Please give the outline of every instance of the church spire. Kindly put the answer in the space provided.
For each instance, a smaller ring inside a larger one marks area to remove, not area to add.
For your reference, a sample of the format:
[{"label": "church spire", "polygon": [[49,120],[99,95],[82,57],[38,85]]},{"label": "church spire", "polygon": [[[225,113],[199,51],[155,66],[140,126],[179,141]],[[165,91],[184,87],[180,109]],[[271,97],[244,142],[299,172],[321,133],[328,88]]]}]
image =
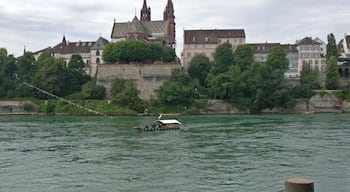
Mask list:
[{"label": "church spire", "polygon": [[63,36],[62,42],[65,46],[67,43],[66,38],[64,34]]},{"label": "church spire", "polygon": [[172,18],[170,17],[175,17],[174,14],[174,8],[172,0],[168,0],[167,3],[164,13],[163,17],[164,21],[170,19]]},{"label": "church spire", "polygon": [[144,0],[143,5],[143,9],[142,7],[140,19],[142,21],[150,21],[151,19],[151,8],[149,7],[147,7],[147,3],[146,0]]},{"label": "church spire", "polygon": [[176,42],[176,36],[175,25],[176,27],[175,19],[174,8],[172,0],[168,0],[166,7],[164,11],[163,20],[168,22],[169,41],[169,45],[170,45],[174,47]]}]

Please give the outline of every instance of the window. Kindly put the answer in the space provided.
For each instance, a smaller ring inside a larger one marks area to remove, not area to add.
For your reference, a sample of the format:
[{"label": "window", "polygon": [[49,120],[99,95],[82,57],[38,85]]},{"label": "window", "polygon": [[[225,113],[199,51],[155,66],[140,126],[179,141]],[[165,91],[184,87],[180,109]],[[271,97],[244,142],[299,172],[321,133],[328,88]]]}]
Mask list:
[{"label": "window", "polygon": [[100,51],[98,49],[96,52],[96,56],[100,56]]},{"label": "window", "polygon": [[187,57],[190,58],[191,58],[192,54],[189,52],[188,54],[187,52]]}]

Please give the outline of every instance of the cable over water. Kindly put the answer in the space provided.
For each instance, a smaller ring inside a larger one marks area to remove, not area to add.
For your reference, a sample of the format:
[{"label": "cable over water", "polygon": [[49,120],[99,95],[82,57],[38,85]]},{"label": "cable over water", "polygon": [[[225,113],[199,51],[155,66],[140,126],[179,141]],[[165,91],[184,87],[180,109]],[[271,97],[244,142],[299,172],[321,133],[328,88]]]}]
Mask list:
[{"label": "cable over water", "polygon": [[55,98],[65,102],[74,106],[81,109],[85,110],[89,112],[94,113],[97,115],[99,115],[104,116],[109,118],[113,118],[113,117],[106,114],[83,106],[68,100],[53,94],[49,92],[35,86],[19,78],[17,74],[14,76],[17,78],[15,79],[20,81],[29,87],[30,87],[37,90],[38,91]]}]

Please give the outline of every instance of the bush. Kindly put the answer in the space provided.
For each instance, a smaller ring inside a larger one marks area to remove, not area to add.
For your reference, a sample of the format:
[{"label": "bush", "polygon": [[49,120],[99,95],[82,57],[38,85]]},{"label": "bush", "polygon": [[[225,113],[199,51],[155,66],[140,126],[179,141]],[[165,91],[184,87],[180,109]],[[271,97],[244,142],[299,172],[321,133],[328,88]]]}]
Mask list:
[{"label": "bush", "polygon": [[27,102],[22,105],[22,109],[27,112],[34,112],[35,110],[35,106],[31,103]]}]

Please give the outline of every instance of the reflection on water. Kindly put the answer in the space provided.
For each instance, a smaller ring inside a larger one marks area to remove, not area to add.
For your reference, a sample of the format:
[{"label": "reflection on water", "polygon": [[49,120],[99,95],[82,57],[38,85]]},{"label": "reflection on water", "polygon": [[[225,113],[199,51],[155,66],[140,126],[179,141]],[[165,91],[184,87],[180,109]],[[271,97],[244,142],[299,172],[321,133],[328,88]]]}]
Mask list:
[{"label": "reflection on water", "polygon": [[315,180],[315,192],[327,192],[331,191],[346,192],[350,191],[350,119],[350,115],[310,115],[216,116],[179,116],[184,125],[181,130],[158,132],[138,132],[132,128],[153,121],[152,117],[117,117],[110,119],[102,117],[0,116],[0,191],[133,191],[284,191],[284,180],[293,177],[301,177]]}]

